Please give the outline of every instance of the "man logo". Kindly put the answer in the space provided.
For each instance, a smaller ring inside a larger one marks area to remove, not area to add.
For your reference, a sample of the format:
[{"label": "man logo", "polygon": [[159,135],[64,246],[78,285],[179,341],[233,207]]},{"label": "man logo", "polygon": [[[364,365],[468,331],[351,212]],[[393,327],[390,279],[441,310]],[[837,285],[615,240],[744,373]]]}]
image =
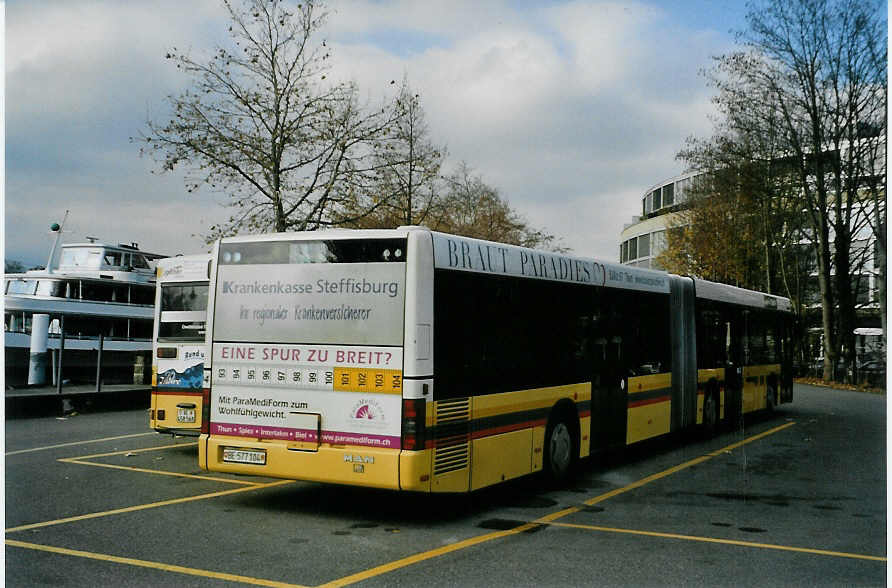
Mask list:
[{"label": "man logo", "polygon": [[355,455],[349,454],[344,454],[344,462],[351,463],[374,464],[374,457],[372,456]]}]

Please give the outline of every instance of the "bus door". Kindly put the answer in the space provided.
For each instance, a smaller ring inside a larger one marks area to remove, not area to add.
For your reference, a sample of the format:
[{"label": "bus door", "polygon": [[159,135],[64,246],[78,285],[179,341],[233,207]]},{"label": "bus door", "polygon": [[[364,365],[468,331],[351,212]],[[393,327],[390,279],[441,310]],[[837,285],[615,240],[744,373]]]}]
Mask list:
[{"label": "bus door", "polygon": [[726,315],[726,331],[727,365],[725,372],[725,412],[727,421],[736,429],[742,416],[743,368],[745,364],[743,340],[745,336],[745,325],[743,313],[735,311],[729,311]]},{"label": "bus door", "polygon": [[589,339],[592,345],[592,402],[591,453],[625,445],[627,418],[627,379],[628,371],[626,358],[624,352],[624,335],[616,308],[620,301],[613,300],[615,293],[605,291],[597,298],[591,324],[592,333]]}]

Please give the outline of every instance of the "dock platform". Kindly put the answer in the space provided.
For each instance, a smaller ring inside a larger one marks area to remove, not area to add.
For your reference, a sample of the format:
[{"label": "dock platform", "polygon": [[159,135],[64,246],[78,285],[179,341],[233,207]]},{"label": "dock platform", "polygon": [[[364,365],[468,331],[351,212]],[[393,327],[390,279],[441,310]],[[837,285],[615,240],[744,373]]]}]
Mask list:
[{"label": "dock platform", "polygon": [[[7,388],[5,392],[6,399],[25,398],[63,398],[97,394],[95,382],[84,384],[73,384],[63,385],[60,393],[55,386],[25,386],[17,388]],[[99,394],[118,394],[131,393],[135,395],[144,393],[148,395],[151,390],[151,386],[146,384],[101,384]]]}]

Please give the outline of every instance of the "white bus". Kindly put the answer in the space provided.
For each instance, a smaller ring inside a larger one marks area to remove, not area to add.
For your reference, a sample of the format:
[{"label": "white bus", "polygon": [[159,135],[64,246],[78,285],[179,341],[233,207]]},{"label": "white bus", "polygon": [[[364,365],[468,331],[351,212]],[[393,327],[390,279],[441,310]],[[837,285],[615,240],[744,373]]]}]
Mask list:
[{"label": "white bus", "polygon": [[166,258],[158,262],[157,271],[153,344],[152,389],[150,416],[150,427],[160,432],[196,436],[200,434],[203,390],[207,388],[206,366],[207,356],[206,325],[208,294],[208,278],[210,254]]},{"label": "white bus", "polygon": [[723,422],[736,423],[745,412],[768,409],[793,397],[789,368],[790,304],[788,299],[659,272],[406,227],[394,230],[342,230],[235,237],[220,240],[212,256],[210,301],[211,387],[206,399],[199,458],[201,467],[216,471],[427,492],[466,492],[539,471],[563,479],[578,459],[605,448],[632,444],[698,426],[710,432]]}]

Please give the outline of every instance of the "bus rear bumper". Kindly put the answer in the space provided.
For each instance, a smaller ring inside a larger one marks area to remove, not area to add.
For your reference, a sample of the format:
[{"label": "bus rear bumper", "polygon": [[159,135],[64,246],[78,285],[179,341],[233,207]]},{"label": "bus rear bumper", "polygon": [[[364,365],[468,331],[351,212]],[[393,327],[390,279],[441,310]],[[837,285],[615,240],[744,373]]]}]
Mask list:
[{"label": "bus rear bumper", "polygon": [[200,433],[200,428],[174,428],[154,426],[152,428],[157,432],[163,434],[169,434],[176,436],[199,437]]},{"label": "bus rear bumper", "polygon": [[[211,471],[258,476],[399,490],[429,491],[430,455],[428,451],[402,452],[398,449],[381,449],[353,446],[321,446],[312,451],[280,441],[264,441],[239,437],[214,436],[207,438],[207,443],[200,443],[200,463]],[[244,463],[249,460],[256,460],[264,463]]]}]

